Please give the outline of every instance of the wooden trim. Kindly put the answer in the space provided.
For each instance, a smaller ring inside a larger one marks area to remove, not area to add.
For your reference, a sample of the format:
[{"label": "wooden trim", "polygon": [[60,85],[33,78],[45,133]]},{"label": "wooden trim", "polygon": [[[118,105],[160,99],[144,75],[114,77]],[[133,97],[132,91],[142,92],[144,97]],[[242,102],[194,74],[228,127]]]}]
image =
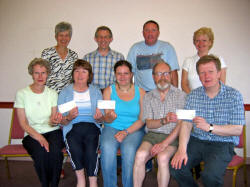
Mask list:
[{"label": "wooden trim", "polygon": [[250,111],[250,104],[244,104],[245,111]]},{"label": "wooden trim", "polygon": [[14,102],[0,102],[0,108],[2,109],[13,108],[14,104]]},{"label": "wooden trim", "polygon": [[[13,108],[14,104],[14,102],[0,102],[0,108],[4,108],[2,109],[7,108]],[[244,107],[246,111],[250,111],[250,104],[244,104]]]}]

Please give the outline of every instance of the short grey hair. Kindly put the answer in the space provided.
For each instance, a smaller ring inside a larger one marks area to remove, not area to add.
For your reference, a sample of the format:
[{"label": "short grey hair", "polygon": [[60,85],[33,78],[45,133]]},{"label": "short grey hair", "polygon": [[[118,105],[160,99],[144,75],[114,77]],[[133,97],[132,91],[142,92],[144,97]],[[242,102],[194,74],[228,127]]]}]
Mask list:
[{"label": "short grey hair", "polygon": [[161,59],[153,66],[152,73],[153,74],[155,74],[155,70],[158,65],[161,64],[166,64],[164,65],[168,66],[170,72],[171,72],[171,68],[169,64],[162,59]]},{"label": "short grey hair", "polygon": [[57,24],[55,28],[55,35],[57,38],[58,34],[58,33],[66,31],[69,31],[70,37],[72,37],[72,27],[70,23],[66,22],[61,22]]},{"label": "short grey hair", "polygon": [[35,58],[29,63],[28,68],[28,72],[31,76],[33,73],[33,69],[35,65],[39,65],[46,68],[46,69],[48,76],[51,72],[51,70],[49,62],[47,60],[40,58]]}]

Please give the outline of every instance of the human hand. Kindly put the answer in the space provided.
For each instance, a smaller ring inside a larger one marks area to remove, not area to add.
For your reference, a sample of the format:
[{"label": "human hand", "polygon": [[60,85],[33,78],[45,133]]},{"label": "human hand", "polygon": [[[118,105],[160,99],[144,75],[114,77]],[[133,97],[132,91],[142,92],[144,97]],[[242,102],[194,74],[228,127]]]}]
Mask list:
[{"label": "human hand", "polygon": [[167,148],[168,144],[164,144],[163,142],[156,144],[152,147],[151,152],[151,156],[153,157]]},{"label": "human hand", "polygon": [[127,136],[128,135],[126,131],[122,130],[124,131],[118,131],[120,132],[116,133],[114,137],[115,137],[117,141],[121,143]]},{"label": "human hand", "polygon": [[196,127],[204,131],[209,132],[210,124],[208,124],[204,118],[198,116],[194,118],[193,121],[196,125]]},{"label": "human hand", "polygon": [[171,166],[176,169],[181,169],[182,164],[183,162],[185,166],[186,165],[188,160],[188,157],[186,152],[182,152],[179,150],[178,149],[171,161]]},{"label": "human hand", "polygon": [[105,118],[107,121],[107,122],[111,123],[113,121],[117,118],[117,115],[114,110],[108,110],[105,114]]},{"label": "human hand", "polygon": [[71,121],[79,115],[78,108],[79,107],[75,107],[69,111],[68,118],[66,118],[70,121]]},{"label": "human hand", "polygon": [[52,114],[50,118],[50,125],[52,125],[53,126],[58,124],[61,123],[61,122],[63,118],[62,114],[58,112],[57,112],[53,114]]},{"label": "human hand", "polygon": [[35,139],[40,143],[41,147],[44,147],[47,152],[49,152],[49,144],[46,139],[45,139],[43,135],[39,134]]},{"label": "human hand", "polygon": [[100,109],[96,108],[96,112],[94,116],[93,115],[94,119],[98,122],[101,122],[103,119],[102,120],[103,116],[103,115]]},{"label": "human hand", "polygon": [[166,116],[165,118],[167,123],[176,123],[178,119],[177,120],[177,115],[175,113],[171,112],[169,112]]}]

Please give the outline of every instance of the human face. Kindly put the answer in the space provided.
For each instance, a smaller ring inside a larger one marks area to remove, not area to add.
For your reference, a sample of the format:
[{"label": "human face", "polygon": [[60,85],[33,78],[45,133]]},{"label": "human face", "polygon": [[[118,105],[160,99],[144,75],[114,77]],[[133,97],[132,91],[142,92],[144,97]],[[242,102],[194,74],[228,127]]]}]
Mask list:
[{"label": "human face", "polygon": [[34,82],[35,85],[43,86],[46,84],[47,76],[48,78],[47,69],[43,66],[37,65],[36,64],[33,68],[32,78]]},{"label": "human face", "polygon": [[143,34],[145,41],[146,44],[150,46],[155,44],[156,43],[160,33],[158,29],[156,24],[152,23],[147,23],[149,24],[146,24],[143,30]]},{"label": "human face", "polygon": [[126,86],[131,84],[133,74],[132,73],[127,66],[124,65],[122,66],[117,67],[115,74],[116,80],[120,87],[121,86]]},{"label": "human face", "polygon": [[212,44],[207,35],[200,35],[196,36],[196,38],[194,44],[198,52],[199,53],[203,53],[203,54],[205,53],[207,55],[209,51],[210,47]]},{"label": "human face", "polygon": [[155,71],[153,77],[153,78],[158,89],[161,91],[167,90],[171,84],[171,74],[170,70],[168,66],[162,63],[162,64],[157,65],[155,69]]},{"label": "human face", "polygon": [[98,46],[99,49],[104,50],[108,50],[109,48],[109,46],[113,39],[110,35],[109,31],[107,30],[99,30],[97,33],[97,37],[95,37],[95,41],[97,42]]},{"label": "human face", "polygon": [[89,74],[88,70],[85,69],[81,67],[79,67],[75,69],[73,75],[74,84],[82,84],[87,85],[87,82],[89,78]]},{"label": "human face", "polygon": [[66,49],[71,39],[70,32],[68,31],[62,31],[64,32],[59,32],[56,37],[57,45],[61,47],[66,47]]},{"label": "human face", "polygon": [[213,61],[208,63],[199,65],[198,69],[199,71],[199,77],[202,84],[206,89],[213,88],[219,86],[219,81],[221,73],[221,71],[217,71],[216,67]]}]

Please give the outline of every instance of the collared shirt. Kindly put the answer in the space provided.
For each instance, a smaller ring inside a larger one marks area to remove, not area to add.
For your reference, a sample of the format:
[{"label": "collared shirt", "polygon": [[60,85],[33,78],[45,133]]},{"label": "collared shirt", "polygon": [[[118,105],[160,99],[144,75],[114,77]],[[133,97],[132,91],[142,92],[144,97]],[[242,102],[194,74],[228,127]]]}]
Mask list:
[{"label": "collared shirt", "polygon": [[[209,124],[224,125],[245,125],[244,109],[244,105],[242,96],[239,91],[235,90],[235,89],[220,83],[220,90],[218,94],[213,98],[209,98],[207,95],[204,87],[200,87],[194,90],[188,95],[187,100],[185,105],[185,109],[192,110],[196,110],[196,115],[204,118]],[[190,135],[202,140],[214,141],[223,142],[230,142],[236,145],[239,143],[239,136],[224,136],[216,135],[212,133],[206,132],[196,127],[196,126],[193,122],[193,130]],[[193,121],[188,121],[191,122]]]},{"label": "collared shirt", "polygon": [[110,49],[109,53],[105,56],[103,56],[96,50],[84,56],[83,59],[87,61],[92,65],[93,73],[94,75],[92,84],[93,84],[101,89],[103,89],[114,83],[115,79],[114,72],[114,66],[116,62],[120,60],[124,60],[124,56],[120,53],[117,52]]},{"label": "collared shirt", "polygon": [[[153,90],[145,95],[143,101],[143,120],[150,119],[156,120],[162,118],[166,117],[166,116],[169,112],[173,112],[176,113],[176,109],[183,109],[184,107],[186,95],[184,92],[177,88],[171,85],[169,90],[165,97],[165,101],[161,101],[160,97],[160,93],[157,88]],[[146,130],[153,132],[159,133],[170,134],[175,127],[177,123],[169,123],[161,127],[156,129],[152,129],[146,128]]]},{"label": "collared shirt", "polygon": [[66,57],[63,61],[61,58],[58,54],[54,46],[46,49],[42,51],[41,57],[46,60],[49,61],[51,70],[50,76],[49,74],[46,84],[48,87],[53,89],[58,93],[65,87],[70,84],[70,83],[72,79],[72,75],[71,75],[73,67],[73,63],[78,59],[77,53],[68,48],[68,52]]}]

